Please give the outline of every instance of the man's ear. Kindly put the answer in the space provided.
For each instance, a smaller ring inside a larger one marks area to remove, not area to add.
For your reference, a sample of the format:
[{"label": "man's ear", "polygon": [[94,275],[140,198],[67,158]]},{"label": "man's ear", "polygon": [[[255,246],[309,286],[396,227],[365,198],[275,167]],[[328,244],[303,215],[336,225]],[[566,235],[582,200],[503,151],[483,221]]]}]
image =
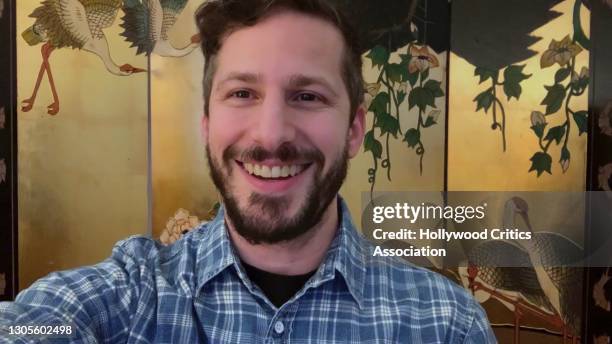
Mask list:
[{"label": "man's ear", "polygon": [[356,156],[360,149],[362,144],[365,132],[365,119],[366,111],[363,105],[361,105],[357,108],[355,116],[352,123],[350,124],[348,132],[348,149],[349,157],[352,158]]},{"label": "man's ear", "polygon": [[205,145],[208,141],[209,127],[209,120],[208,115],[204,114],[203,113],[201,120],[201,133],[202,141]]}]

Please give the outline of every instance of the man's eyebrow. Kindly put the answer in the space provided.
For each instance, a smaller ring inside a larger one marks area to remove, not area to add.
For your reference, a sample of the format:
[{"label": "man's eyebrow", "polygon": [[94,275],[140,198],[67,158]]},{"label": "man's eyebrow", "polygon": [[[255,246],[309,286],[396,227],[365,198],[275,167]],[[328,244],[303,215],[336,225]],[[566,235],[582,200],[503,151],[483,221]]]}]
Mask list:
[{"label": "man's eyebrow", "polygon": [[224,78],[218,83],[216,89],[220,89],[223,84],[230,81],[241,81],[247,83],[256,83],[261,79],[260,75],[254,73],[244,72],[231,72]]},{"label": "man's eyebrow", "polygon": [[313,85],[320,85],[324,87],[336,97],[338,96],[337,92],[333,89],[335,88],[323,77],[309,76],[302,74],[297,74],[290,77],[289,82],[289,86],[295,88],[299,88],[308,86]]}]

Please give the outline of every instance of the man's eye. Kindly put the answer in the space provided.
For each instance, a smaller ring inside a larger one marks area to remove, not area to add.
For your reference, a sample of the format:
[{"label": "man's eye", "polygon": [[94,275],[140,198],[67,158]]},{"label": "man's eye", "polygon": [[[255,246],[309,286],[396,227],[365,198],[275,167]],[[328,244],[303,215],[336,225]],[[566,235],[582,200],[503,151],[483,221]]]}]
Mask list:
[{"label": "man's eye", "polygon": [[238,98],[242,98],[247,99],[251,97],[251,93],[249,91],[245,90],[239,90],[232,93],[231,96]]},{"label": "man's eye", "polygon": [[311,93],[301,93],[296,96],[297,100],[302,101],[310,102],[318,100],[320,98],[316,95]]}]

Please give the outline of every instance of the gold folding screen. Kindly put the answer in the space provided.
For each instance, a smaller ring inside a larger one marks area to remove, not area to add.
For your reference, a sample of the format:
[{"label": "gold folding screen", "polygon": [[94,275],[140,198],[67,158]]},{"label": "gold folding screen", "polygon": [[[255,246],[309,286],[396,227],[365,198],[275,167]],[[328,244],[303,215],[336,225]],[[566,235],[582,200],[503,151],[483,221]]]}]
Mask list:
[{"label": "gold folding screen", "polygon": [[[146,73],[138,73],[128,76],[116,76],[107,70],[100,57],[81,49],[63,47],[52,51],[48,59],[59,102],[57,115],[49,115],[47,107],[54,102],[47,71],[42,75],[40,87],[31,110],[18,112],[19,220],[19,279],[21,288],[27,287],[35,280],[52,271],[95,263],[109,256],[113,243],[132,234],[147,233],[147,139],[147,113],[148,105]],[[46,42],[37,40],[44,25],[31,29],[36,20],[29,15],[42,5],[38,0],[17,1],[17,32],[25,34],[17,39],[18,96],[20,101],[31,98],[43,59],[41,51]],[[121,27],[114,25],[103,31],[108,42],[110,54],[119,66],[128,63],[136,67],[146,68],[147,58],[137,56],[120,35]],[[37,12],[42,16],[52,15],[49,9]],[[47,37],[63,33],[48,31]],[[78,7],[66,10],[78,11]]]},{"label": "gold folding screen", "polygon": [[[154,50],[148,58],[126,41],[122,9],[103,31],[113,60],[142,68],[148,68],[148,72],[122,76],[111,74],[99,57],[80,48],[52,50],[49,61],[60,102],[59,112],[53,116],[46,113],[53,96],[47,74],[43,78],[33,109],[19,112],[19,248],[20,284],[22,288],[48,272],[94,263],[108,256],[113,243],[131,234],[149,234],[158,238],[175,212],[181,208],[204,220],[219,197],[208,175],[201,132],[203,56],[190,40],[197,31],[192,18],[201,1],[189,1],[168,32],[168,43],[182,52]],[[589,51],[577,43],[576,18],[588,38],[590,11],[577,0],[552,0],[544,6],[551,19],[529,29],[529,57],[515,61],[493,73],[447,44],[462,35],[461,27],[448,28],[450,18],[430,9],[469,5],[459,0],[450,3],[419,0],[415,18],[404,38],[380,42],[372,39],[363,54],[368,107],[366,140],[360,154],[351,161],[349,174],[340,194],[347,200],[356,224],[361,224],[362,194],[377,191],[583,191],[585,187],[586,161],[586,120]],[[30,97],[42,62],[41,48],[30,29],[36,19],[27,17],[41,4],[36,0],[28,0],[17,4],[17,32],[30,32],[18,40],[18,89],[20,101]],[[536,228],[556,228],[555,215],[573,210],[579,220],[583,212],[558,203],[553,209],[544,204],[530,204]],[[484,304],[492,319],[506,321],[510,315],[498,303]],[[495,329],[505,341],[512,337],[505,328]],[[501,219],[502,205],[491,212],[496,220]],[[433,42],[430,35],[436,30],[446,33]],[[376,12],[360,19],[375,21]],[[537,333],[530,340],[545,340]]]}]

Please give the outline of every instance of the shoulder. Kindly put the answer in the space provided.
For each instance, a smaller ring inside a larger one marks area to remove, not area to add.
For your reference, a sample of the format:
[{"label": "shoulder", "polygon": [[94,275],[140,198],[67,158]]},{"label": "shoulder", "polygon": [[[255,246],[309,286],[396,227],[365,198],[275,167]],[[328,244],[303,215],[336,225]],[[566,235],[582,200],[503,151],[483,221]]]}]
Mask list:
[{"label": "shoulder", "polygon": [[464,338],[473,331],[474,326],[487,332],[489,328],[486,314],[480,305],[466,289],[442,275],[428,269],[419,267],[396,257],[373,256],[374,247],[364,240],[363,245],[365,273],[364,293],[366,303],[374,309],[383,307],[400,314],[403,323],[424,325],[429,324],[444,330],[448,334]]}]

